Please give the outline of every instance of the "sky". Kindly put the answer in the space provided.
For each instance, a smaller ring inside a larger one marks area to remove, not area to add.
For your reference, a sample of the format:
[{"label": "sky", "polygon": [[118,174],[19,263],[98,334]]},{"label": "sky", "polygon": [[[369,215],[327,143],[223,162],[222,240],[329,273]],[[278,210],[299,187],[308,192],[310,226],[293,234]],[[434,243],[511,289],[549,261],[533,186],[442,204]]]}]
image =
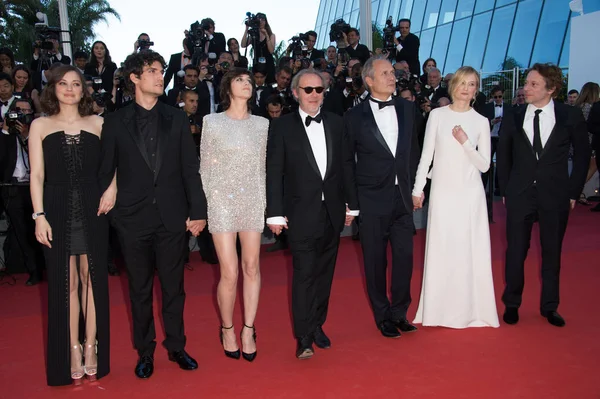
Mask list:
[{"label": "sky", "polygon": [[143,1],[125,0],[110,0],[110,5],[120,14],[121,22],[113,17],[108,18],[107,23],[101,23],[95,26],[96,40],[105,41],[113,60],[118,66],[133,50],[133,45],[140,33],[147,33],[155,44],[152,49],[158,52],[168,61],[170,55],[182,51],[183,31],[189,28],[192,23],[209,17],[215,21],[216,31],[224,34],[226,39],[234,37],[240,41],[244,31],[244,21],[246,12],[256,13],[261,12],[265,13],[277,41],[288,40],[299,33],[314,29],[320,0],[304,0],[300,2],[290,2],[282,0],[205,0],[201,1],[187,0],[147,0]]}]

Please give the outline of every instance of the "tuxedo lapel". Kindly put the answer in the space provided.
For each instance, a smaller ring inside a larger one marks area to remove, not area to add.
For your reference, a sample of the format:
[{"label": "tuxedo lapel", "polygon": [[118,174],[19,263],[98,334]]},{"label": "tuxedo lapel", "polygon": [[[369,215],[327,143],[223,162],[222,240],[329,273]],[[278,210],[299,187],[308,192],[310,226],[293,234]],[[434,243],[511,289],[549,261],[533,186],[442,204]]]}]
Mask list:
[{"label": "tuxedo lapel", "polygon": [[309,163],[315,172],[320,177],[322,177],[320,172],[309,141],[305,128],[304,130],[303,122],[298,112],[295,112],[295,119],[296,121],[295,125],[296,135],[301,144]]},{"label": "tuxedo lapel", "polygon": [[567,109],[556,102],[554,104],[555,124],[545,145],[544,146],[540,155],[540,159],[547,152],[546,150],[553,142],[556,135],[557,137],[557,130],[562,129],[565,127],[568,116]]},{"label": "tuxedo lapel", "polygon": [[172,128],[172,115],[165,110],[166,105],[159,103],[159,116],[157,138],[157,148],[156,167],[156,171],[154,176],[155,182],[158,175],[161,167],[165,148],[168,142],[168,138]]},{"label": "tuxedo lapel", "polygon": [[123,119],[123,124],[124,124],[139,150],[141,155],[143,158],[149,169],[151,169],[151,165],[147,155],[147,150],[143,140],[137,128],[137,125],[135,119],[135,104],[131,104],[129,107],[125,116]]},{"label": "tuxedo lapel", "polygon": [[323,113],[322,114],[324,131],[326,143],[327,159],[326,171],[325,176],[323,179],[324,181],[329,175],[332,167],[333,157],[333,140],[331,128],[329,121]]},{"label": "tuxedo lapel", "polygon": [[523,107],[517,114],[515,118],[516,124],[517,124],[516,129],[519,131],[522,138],[523,139],[530,150],[532,155],[537,158],[535,151],[532,144],[523,127],[526,113],[527,107]]},{"label": "tuxedo lapel", "polygon": [[404,135],[405,131],[408,131],[409,127],[407,124],[410,123],[409,118],[404,114],[406,109],[399,100],[395,100],[394,105],[397,117],[398,132],[397,141],[395,152],[395,157],[396,157],[403,152],[402,140]]},{"label": "tuxedo lapel", "polygon": [[368,99],[362,103],[363,109],[363,119],[367,132],[371,132],[371,133],[389,154],[393,157],[394,155],[391,150],[388,146],[385,140],[378,127]]}]

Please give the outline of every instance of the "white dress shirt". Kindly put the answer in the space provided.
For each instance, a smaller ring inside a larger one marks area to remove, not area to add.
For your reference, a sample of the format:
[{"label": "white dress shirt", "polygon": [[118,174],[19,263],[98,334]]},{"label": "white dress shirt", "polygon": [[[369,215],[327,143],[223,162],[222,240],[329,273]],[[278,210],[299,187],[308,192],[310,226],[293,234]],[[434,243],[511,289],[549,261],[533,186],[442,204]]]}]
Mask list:
[{"label": "white dress shirt", "polygon": [[[540,123],[540,132],[542,148],[545,146],[555,125],[556,119],[555,121],[554,103],[552,98],[548,104],[541,108],[542,111],[539,115]],[[533,121],[535,116],[535,112],[538,108],[532,104],[528,104],[523,124],[523,128],[533,146],[534,132]]]},{"label": "white dress shirt", "polygon": [[[502,118],[503,116],[503,104],[499,106],[494,102],[494,117],[497,118]],[[501,122],[499,122],[494,125],[491,132],[491,136],[494,137],[498,137],[500,126],[501,128]]]},{"label": "white dress shirt", "polygon": [[14,94],[12,97],[7,100],[7,105],[1,105],[0,110],[0,117],[3,121],[5,119],[5,115],[15,98]]},{"label": "white dress shirt", "polygon": [[[17,144],[16,148],[17,152],[17,159],[14,171],[12,177],[16,178],[18,182],[28,182],[30,178],[29,165],[29,161],[28,156],[26,152],[21,145],[20,140],[16,140]],[[26,143],[27,139],[24,140]]]},{"label": "white dress shirt", "polygon": [[[324,179],[327,169],[327,147],[324,129],[324,121],[317,123],[316,121],[312,121],[308,127],[305,124],[305,120],[309,115],[301,109],[299,109],[300,118],[305,129],[315,159],[322,179]],[[284,217],[280,216],[267,218],[266,224],[283,225],[287,224]],[[352,210],[346,214],[353,216],[359,216],[359,211]],[[324,193],[322,193],[322,201],[325,201]],[[319,115],[318,112],[315,116]]]},{"label": "white dress shirt", "polygon": [[[398,123],[396,111],[394,106],[387,106],[381,109],[379,108],[379,104],[374,101],[369,101],[375,120],[376,124],[384,139],[387,145],[394,157],[396,152],[398,136]],[[398,180],[396,175],[395,180],[395,185],[398,185]],[[385,101],[389,101],[393,98],[391,96]]]}]

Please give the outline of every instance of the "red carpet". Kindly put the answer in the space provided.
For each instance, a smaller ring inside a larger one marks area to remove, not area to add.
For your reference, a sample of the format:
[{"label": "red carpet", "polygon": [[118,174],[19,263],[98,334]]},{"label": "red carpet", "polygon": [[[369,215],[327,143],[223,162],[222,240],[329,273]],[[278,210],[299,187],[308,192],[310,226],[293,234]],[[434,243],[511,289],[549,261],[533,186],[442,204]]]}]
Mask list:
[{"label": "red carpet", "polygon": [[[333,289],[329,317],[325,329],[334,344],[330,350],[318,350],[310,361],[295,360],[289,308],[290,253],[262,254],[262,272],[263,286],[257,322],[258,356],[254,363],[225,359],[218,338],[219,321],[213,295],[219,269],[200,262],[197,253],[193,254],[193,271],[186,271],[187,298],[185,316],[189,352],[200,362],[199,371],[185,372],[169,361],[161,345],[157,348],[154,377],[147,381],[138,381],[133,374],[136,358],[131,339],[126,278],[110,277],[112,348],[111,375],[95,383],[86,383],[81,387],[50,388],[45,385],[44,362],[45,284],[34,287],[24,287],[25,275],[18,276],[17,286],[0,286],[0,398],[238,398],[308,398],[377,398],[476,398],[480,399],[507,398],[600,398],[600,327],[598,282],[600,278],[600,215],[579,206],[572,215],[564,244],[560,310],[568,325],[562,329],[551,326],[539,314],[539,256],[538,234],[534,233],[527,267],[526,286],[520,324],[513,326],[502,325],[497,329],[473,329],[456,331],[442,328],[425,328],[396,340],[384,339],[375,328],[363,283],[360,245],[346,238],[342,240]],[[491,226],[496,291],[499,313],[503,310],[500,297],[503,284],[504,230],[504,208],[496,205],[496,224]],[[415,270],[413,278],[413,302],[409,316],[414,316],[420,292],[425,231],[419,231],[415,244]],[[238,308],[235,320],[238,335],[242,320]],[[158,329],[158,341],[162,341],[163,331]]]}]

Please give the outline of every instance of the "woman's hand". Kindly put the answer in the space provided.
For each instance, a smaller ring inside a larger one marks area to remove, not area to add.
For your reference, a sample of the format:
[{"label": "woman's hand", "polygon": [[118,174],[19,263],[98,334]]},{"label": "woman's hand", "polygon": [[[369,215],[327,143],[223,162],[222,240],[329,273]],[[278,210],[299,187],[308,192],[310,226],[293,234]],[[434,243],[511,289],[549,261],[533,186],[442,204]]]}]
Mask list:
[{"label": "woman's hand", "polygon": [[35,221],[36,225],[35,230],[35,234],[37,241],[43,245],[47,246],[48,248],[52,248],[51,243],[52,239],[52,230],[48,222],[44,216],[39,216]]},{"label": "woman's hand", "polygon": [[419,196],[412,196],[413,208],[413,210],[416,210],[422,208],[425,197],[425,194],[423,193]]},{"label": "woman's hand", "polygon": [[454,137],[461,145],[465,143],[468,139],[468,137],[460,125],[458,125],[453,128],[452,133]]},{"label": "woman's hand", "polygon": [[116,185],[111,184],[103,194],[100,200],[100,204],[99,206],[97,215],[106,214],[111,211],[115,204],[116,200],[117,190]]}]

